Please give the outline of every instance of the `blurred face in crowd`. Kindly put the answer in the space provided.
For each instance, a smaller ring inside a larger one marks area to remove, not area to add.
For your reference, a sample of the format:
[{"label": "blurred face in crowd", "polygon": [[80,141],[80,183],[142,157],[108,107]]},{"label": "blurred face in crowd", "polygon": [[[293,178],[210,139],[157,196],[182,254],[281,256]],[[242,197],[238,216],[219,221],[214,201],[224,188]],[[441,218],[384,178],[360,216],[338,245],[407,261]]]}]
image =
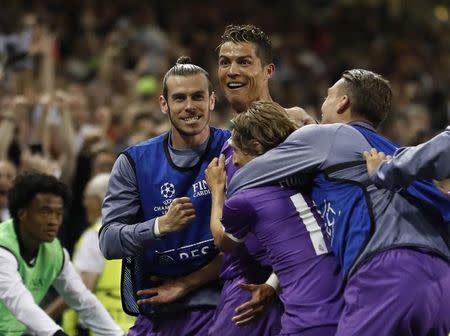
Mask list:
[{"label": "blurred face in crowd", "polygon": [[220,46],[218,66],[218,76],[222,90],[235,111],[239,113],[244,111],[252,102],[260,100],[271,100],[269,95],[268,82],[272,76],[274,69],[274,64],[263,65],[261,58],[257,54],[257,48],[256,44],[249,42],[242,43],[226,42]]},{"label": "blurred face in crowd", "polygon": [[18,209],[18,216],[20,223],[20,228],[21,236],[26,238],[28,242],[37,245],[44,242],[52,242],[56,237],[63,220],[64,206],[64,202],[62,197],[51,193],[37,193],[27,208]]},{"label": "blurred face in crowd", "polygon": [[322,114],[322,121],[321,119],[322,124],[327,124],[339,122],[340,121],[336,118],[340,117],[338,112],[348,103],[348,98],[345,94],[344,96],[342,87],[345,80],[341,78],[341,79],[336,82],[333,86],[328,89],[327,96],[324,101],[321,108]]},{"label": "blurred face in crowd", "polygon": [[192,140],[200,144],[208,139],[209,133],[209,124],[211,112],[214,108],[215,101],[214,94],[210,93],[208,89],[208,80],[204,74],[196,74],[188,76],[170,76],[167,80],[167,101],[162,95],[160,98],[160,104],[162,111],[168,115],[170,119],[172,128],[171,139],[174,146],[186,140]]},{"label": "blurred face in crowd", "polygon": [[7,161],[0,161],[0,208],[6,208],[8,203],[7,200],[7,194],[9,190],[12,186],[14,180],[16,176],[16,169],[13,164]]},{"label": "blurred face in crowd", "polygon": [[116,155],[115,154],[111,152],[106,151],[104,152],[100,152],[96,154],[93,158],[92,165],[92,171],[91,175],[94,176],[101,173],[109,173],[111,172],[116,159]]},{"label": "blurred face in crowd", "polygon": [[102,204],[103,200],[97,195],[90,190],[88,185],[84,193],[83,202],[83,206],[85,207],[87,218],[89,224],[94,224],[101,216],[101,212]]}]

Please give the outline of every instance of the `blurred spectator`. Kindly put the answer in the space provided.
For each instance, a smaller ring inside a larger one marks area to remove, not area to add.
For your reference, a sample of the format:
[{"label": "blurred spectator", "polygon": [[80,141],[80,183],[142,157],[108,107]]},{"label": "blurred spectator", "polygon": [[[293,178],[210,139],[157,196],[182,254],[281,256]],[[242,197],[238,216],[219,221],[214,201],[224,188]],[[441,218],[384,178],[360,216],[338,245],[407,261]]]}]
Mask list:
[{"label": "blurred spectator", "polygon": [[[105,260],[99,249],[98,234],[101,224],[101,213],[102,203],[107,191],[109,178],[109,174],[103,173],[94,176],[87,185],[84,191],[84,196],[83,203],[86,210],[87,218],[89,226],[82,234],[77,244],[73,259],[73,263],[80,275],[87,288],[91,290],[96,296],[116,322],[122,329],[125,333],[134,324],[135,318],[127,315],[123,312],[120,297],[120,286],[121,260]],[[64,311],[67,307],[62,298],[58,298],[48,306],[46,310],[48,314],[54,318],[60,318],[62,313],[63,321],[62,326],[69,335],[73,335],[88,334],[90,333],[79,319],[75,311],[71,309]]]},{"label": "blurred spectator", "polygon": [[0,223],[10,218],[10,213],[9,215],[7,196],[8,192],[12,186],[14,180],[16,176],[16,169],[14,165],[9,161],[4,160],[0,160]]}]

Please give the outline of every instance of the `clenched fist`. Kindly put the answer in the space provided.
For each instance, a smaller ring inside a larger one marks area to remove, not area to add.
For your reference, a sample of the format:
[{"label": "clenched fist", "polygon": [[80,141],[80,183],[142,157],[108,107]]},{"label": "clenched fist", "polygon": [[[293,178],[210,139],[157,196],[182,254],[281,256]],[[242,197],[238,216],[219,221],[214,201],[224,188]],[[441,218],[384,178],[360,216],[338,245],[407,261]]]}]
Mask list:
[{"label": "clenched fist", "polygon": [[173,232],[179,231],[183,229],[195,219],[195,211],[192,204],[191,200],[187,197],[182,197],[180,198],[175,198],[170,205],[167,213],[163,216],[159,217],[158,222],[160,234],[163,235]]}]

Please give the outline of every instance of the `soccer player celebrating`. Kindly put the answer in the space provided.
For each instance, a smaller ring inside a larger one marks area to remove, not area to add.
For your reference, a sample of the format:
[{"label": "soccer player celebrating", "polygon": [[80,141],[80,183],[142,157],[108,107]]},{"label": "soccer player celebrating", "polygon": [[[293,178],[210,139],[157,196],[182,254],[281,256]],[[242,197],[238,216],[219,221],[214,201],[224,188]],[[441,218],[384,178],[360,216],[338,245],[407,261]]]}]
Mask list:
[{"label": "soccer player celebrating", "polygon": [[[270,269],[265,265],[261,265],[258,256],[263,254],[264,250],[250,232],[244,246],[233,252],[225,254],[221,275],[224,285],[220,303],[216,311],[210,332],[211,336],[220,333],[224,335],[233,335],[237,332],[248,335],[268,335],[277,334],[281,328],[280,321],[282,310],[276,297],[277,279],[275,275],[270,275]],[[231,25],[226,27],[219,46],[218,69],[218,76],[221,88],[235,113],[242,113],[253,101],[272,101],[269,89],[269,82],[273,75],[275,70],[272,58],[272,48],[270,38],[260,29],[252,25]],[[239,168],[233,162],[233,149],[228,141],[222,151],[226,159],[226,168],[228,181]],[[306,112],[299,108],[287,109],[292,119],[298,120],[299,126],[315,122]],[[216,242],[221,239],[223,232],[212,229],[213,235]],[[232,320],[239,325],[238,330]]]},{"label": "soccer player celebrating", "polygon": [[236,191],[271,183],[295,174],[303,182],[312,184],[311,197],[320,210],[332,234],[332,248],[340,263],[347,282],[344,295],[345,305],[336,336],[367,335],[425,335],[429,334],[446,336],[450,330],[450,316],[447,311],[450,298],[450,246],[449,242],[450,202],[435,186],[426,182],[414,182],[408,189],[398,193],[374,187],[370,182],[365,161],[361,160],[362,153],[374,148],[391,156],[397,148],[389,140],[376,133],[375,129],[390,111],[392,99],[392,93],[389,83],[382,76],[366,70],[355,69],[343,72],[341,77],[328,91],[328,95],[322,106],[322,122],[335,124],[323,125],[308,125],[294,132],[279,146],[256,158],[236,173],[228,188],[228,197],[233,196]]},{"label": "soccer player celebrating", "polygon": [[[226,174],[224,170],[225,160],[222,154],[219,159],[215,158],[206,171],[206,179],[212,193],[213,202],[211,217],[211,226],[226,233],[216,243],[221,250],[228,251],[238,248],[244,241],[250,231],[266,250],[262,257],[273,269],[280,281],[280,297],[284,306],[284,313],[281,320],[282,328],[280,335],[335,335],[343,304],[342,292],[343,284],[338,263],[331,250],[323,221],[309,197],[296,189],[277,186],[258,187],[244,190],[235,194],[224,202]],[[237,115],[232,122],[233,127],[232,144],[234,151],[233,160],[235,164],[242,166],[280,143],[297,128],[288,117],[286,110],[274,102],[256,102],[251,105],[247,111]]]},{"label": "soccer player celebrating", "polygon": [[129,335],[206,335],[220,294],[217,281],[221,262],[221,258],[214,246],[209,226],[211,198],[204,179],[204,171],[211,160],[218,155],[230,132],[209,127],[210,116],[214,107],[215,99],[208,73],[202,68],[191,63],[189,58],[183,57],[167,72],[163,80],[163,91],[159,101],[162,111],[168,115],[171,123],[170,131],[131,147],[118,157],[111,174],[108,191],[103,206],[103,225],[100,232],[100,249],[106,258],[125,258],[122,282],[122,293],[125,311],[132,314],[139,314],[136,324],[129,330]]}]

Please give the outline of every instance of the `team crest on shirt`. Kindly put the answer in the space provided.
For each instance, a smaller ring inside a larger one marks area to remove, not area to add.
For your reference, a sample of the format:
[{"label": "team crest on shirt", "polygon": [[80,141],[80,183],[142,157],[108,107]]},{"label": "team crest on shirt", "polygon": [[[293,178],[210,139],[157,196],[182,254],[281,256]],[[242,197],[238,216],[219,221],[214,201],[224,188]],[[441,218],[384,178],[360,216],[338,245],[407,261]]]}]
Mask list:
[{"label": "team crest on shirt", "polygon": [[331,202],[324,200],[322,206],[318,207],[317,208],[317,209],[319,213],[322,217],[324,221],[325,226],[325,230],[328,236],[332,239],[333,237],[334,227],[336,219],[336,217],[340,216],[341,212],[341,210],[337,211],[331,206]]},{"label": "team crest on shirt", "polygon": [[30,286],[30,290],[36,290],[40,289],[44,287],[44,283],[43,279],[39,278],[35,279],[32,279]]},{"label": "team crest on shirt", "polygon": [[161,186],[160,191],[161,189],[161,194],[165,199],[171,198],[174,196],[176,191],[175,188],[174,184],[173,184],[169,182],[166,182]]},{"label": "team crest on shirt", "polygon": [[164,200],[161,205],[154,206],[153,210],[158,213],[162,215],[166,214],[168,210],[170,205],[172,202],[176,192],[175,186],[173,183],[169,182],[164,182],[160,187],[160,192],[161,196]]}]

